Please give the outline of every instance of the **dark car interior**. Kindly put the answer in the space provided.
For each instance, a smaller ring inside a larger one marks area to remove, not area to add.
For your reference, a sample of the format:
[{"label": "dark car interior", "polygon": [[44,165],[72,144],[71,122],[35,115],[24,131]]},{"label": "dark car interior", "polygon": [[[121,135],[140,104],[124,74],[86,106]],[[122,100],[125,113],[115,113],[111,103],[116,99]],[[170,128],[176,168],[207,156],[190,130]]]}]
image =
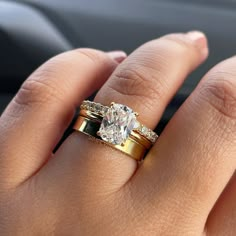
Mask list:
[{"label": "dark car interior", "polygon": [[209,38],[210,54],[209,60],[190,76],[168,107],[158,128],[159,133],[173,114],[194,88],[202,76],[216,63],[232,55],[236,46],[236,32],[235,28],[236,16],[236,2],[231,0],[118,0],[101,0],[97,1],[79,0],[19,0],[9,1],[0,1],[0,51],[1,55],[0,72],[0,112],[2,112],[7,104],[17,91],[24,80],[41,64],[54,55],[78,47],[91,47],[107,51],[117,49],[121,49],[129,53],[144,42],[171,32],[184,32],[196,29],[204,31]]}]

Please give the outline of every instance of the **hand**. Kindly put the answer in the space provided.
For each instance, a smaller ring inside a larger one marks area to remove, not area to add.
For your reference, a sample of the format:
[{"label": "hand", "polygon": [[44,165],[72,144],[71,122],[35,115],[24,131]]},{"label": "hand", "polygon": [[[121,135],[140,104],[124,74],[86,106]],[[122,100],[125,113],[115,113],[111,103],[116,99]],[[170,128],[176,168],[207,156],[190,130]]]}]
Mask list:
[{"label": "hand", "polygon": [[71,121],[76,107],[93,92],[101,87],[94,101],[109,105],[112,101],[127,105],[139,113],[139,120],[151,129],[157,125],[167,105],[188,75],[206,59],[208,54],[207,40],[201,32],[192,32],[185,34],[171,34],[144,44],[119,65],[125,56],[120,52],[109,54],[90,49],[80,49],[62,54],[50,60],[42,66],[27,79],[18,93],[2,115],[0,121],[0,235],[165,235],[236,235],[236,178],[234,174],[236,165],[236,58],[231,58],[219,64],[206,74],[194,91],[173,117],[156,143],[147,155],[143,163],[138,167],[136,161],[122,153],[99,142],[95,142],[82,133],[75,132],[64,142],[56,153],[52,154],[53,150]]}]

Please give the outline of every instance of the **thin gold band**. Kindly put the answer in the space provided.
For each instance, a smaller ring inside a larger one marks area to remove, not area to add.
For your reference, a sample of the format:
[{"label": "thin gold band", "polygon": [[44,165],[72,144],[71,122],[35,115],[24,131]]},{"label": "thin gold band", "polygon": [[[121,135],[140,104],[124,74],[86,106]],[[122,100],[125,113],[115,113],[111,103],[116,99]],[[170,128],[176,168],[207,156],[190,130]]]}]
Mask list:
[{"label": "thin gold band", "polygon": [[142,160],[145,155],[150,147],[150,143],[149,142],[149,147],[148,149],[147,144],[142,137],[137,134],[136,136],[130,135],[123,145],[116,145],[110,144],[101,140],[101,139],[97,134],[101,124],[99,120],[95,117],[88,117],[81,115],[80,115],[77,120],[74,126],[74,130],[81,132],[85,134],[93,137],[120,151],[121,151],[134,159],[138,161]]}]

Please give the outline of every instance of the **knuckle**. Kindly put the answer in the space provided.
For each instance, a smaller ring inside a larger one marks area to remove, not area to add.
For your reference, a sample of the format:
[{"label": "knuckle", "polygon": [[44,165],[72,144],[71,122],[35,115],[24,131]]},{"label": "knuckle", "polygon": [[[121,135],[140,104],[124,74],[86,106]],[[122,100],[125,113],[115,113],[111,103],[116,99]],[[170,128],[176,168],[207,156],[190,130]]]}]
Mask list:
[{"label": "knuckle", "polygon": [[58,91],[59,89],[53,82],[52,78],[56,76],[53,70],[44,68],[38,71],[30,78],[25,81],[17,94],[14,99],[14,102],[20,105],[22,105],[28,107],[28,106],[41,105],[47,104],[52,100],[61,100],[59,94],[60,94],[64,91]]},{"label": "knuckle", "polygon": [[67,93],[69,93],[65,91],[72,87],[71,79],[60,81],[64,82],[58,86],[57,79],[69,77],[74,77],[74,70],[70,68],[75,68],[83,62],[82,65],[95,66],[100,68],[104,68],[104,72],[109,72],[114,69],[115,63],[111,58],[101,51],[93,49],[82,48],[80,49],[74,50],[60,54],[52,58],[43,65],[31,75],[29,79],[24,82],[19,91],[15,97],[14,102],[21,105],[30,106],[34,104],[41,105],[47,104],[56,101],[63,102],[63,96]]},{"label": "knuckle", "polygon": [[234,119],[236,119],[236,73],[232,73],[227,71],[217,70],[213,70],[213,71],[209,73],[206,80],[203,84],[200,91],[201,91],[202,96],[201,97],[206,100],[210,105],[222,115],[229,118]]},{"label": "knuckle", "polygon": [[137,65],[128,65],[125,67],[118,71],[114,75],[114,80],[109,84],[109,88],[113,90],[117,94],[122,96],[135,98],[137,102],[145,102],[146,106],[153,106],[157,99],[163,96],[162,91],[164,91],[163,86],[166,86],[163,80],[158,80],[156,79],[158,72],[157,70],[155,76],[145,64],[141,66]]}]

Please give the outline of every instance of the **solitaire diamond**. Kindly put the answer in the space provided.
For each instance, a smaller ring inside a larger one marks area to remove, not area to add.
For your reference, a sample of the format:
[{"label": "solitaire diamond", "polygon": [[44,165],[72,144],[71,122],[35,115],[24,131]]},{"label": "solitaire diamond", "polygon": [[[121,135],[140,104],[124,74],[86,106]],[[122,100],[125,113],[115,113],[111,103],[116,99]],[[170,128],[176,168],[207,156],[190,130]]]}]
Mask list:
[{"label": "solitaire diamond", "polygon": [[129,136],[131,132],[134,128],[137,128],[136,115],[133,111],[133,110],[128,107],[124,105],[118,104],[112,104],[112,105],[108,110],[104,116],[99,130],[98,134],[103,140],[116,145],[122,145],[126,140]]}]

